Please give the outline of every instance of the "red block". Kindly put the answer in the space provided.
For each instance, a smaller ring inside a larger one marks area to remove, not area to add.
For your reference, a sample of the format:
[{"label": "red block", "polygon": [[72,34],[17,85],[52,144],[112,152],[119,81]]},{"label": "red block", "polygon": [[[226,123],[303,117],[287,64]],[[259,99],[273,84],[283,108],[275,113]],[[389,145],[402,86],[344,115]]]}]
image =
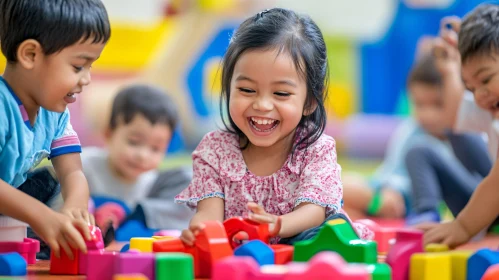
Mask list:
[{"label": "red block", "polygon": [[67,275],[78,275],[79,257],[79,250],[71,248],[74,256],[74,260],[70,260],[67,255],[63,249],[60,250],[60,258],[56,258],[53,252],[51,253],[50,264],[50,274]]},{"label": "red block", "polygon": [[274,251],[275,259],[274,263],[277,265],[286,264],[292,261],[294,251],[294,247],[290,245],[278,244],[272,244],[274,245],[270,245],[271,249]]},{"label": "red block", "polygon": [[246,232],[248,235],[248,240],[253,240],[257,239],[262,241],[268,245],[271,235],[269,231],[269,224],[263,224],[259,223],[240,217],[234,217],[224,221],[223,225],[224,225],[226,232],[232,248],[235,248],[240,245],[234,241],[234,236],[240,232]]},{"label": "red block", "polygon": [[392,269],[392,280],[407,280],[409,275],[410,257],[415,253],[423,252],[423,241],[422,243],[423,232],[416,230],[407,228],[405,229],[399,229],[396,234],[396,243],[391,247],[386,259],[386,263],[389,264]]},{"label": "red block", "polygon": [[374,232],[374,240],[377,244],[379,254],[387,254],[391,246],[393,241],[395,240],[397,228],[383,227],[371,220],[367,219],[362,219],[355,222],[363,224],[367,227]]}]

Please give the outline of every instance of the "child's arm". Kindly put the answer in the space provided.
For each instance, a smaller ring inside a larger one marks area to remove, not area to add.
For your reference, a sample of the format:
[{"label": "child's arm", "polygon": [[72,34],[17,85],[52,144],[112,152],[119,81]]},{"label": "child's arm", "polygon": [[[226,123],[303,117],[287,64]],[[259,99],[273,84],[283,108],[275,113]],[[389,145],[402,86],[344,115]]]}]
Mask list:
[{"label": "child's arm", "polygon": [[64,205],[61,211],[62,212],[71,217],[78,220],[82,220],[88,224],[95,224],[93,216],[88,213],[89,190],[87,181],[83,173],[82,168],[80,155],[77,153],[71,153],[54,157],[52,161],[54,167],[61,186],[61,191],[64,201]]},{"label": "child's arm", "polygon": [[[69,245],[70,243],[76,245],[82,252],[86,252],[86,245],[81,235],[75,227],[83,228],[84,227],[88,228],[85,224],[74,222],[69,218],[50,209],[39,201],[11,186],[2,180],[0,180],[0,213],[21,221],[28,223],[33,229],[50,247],[56,256],[60,256],[61,247],[71,259],[73,255]],[[90,234],[86,237],[90,240]]]},{"label": "child's arm", "polygon": [[499,181],[499,162],[496,162],[488,176],[480,183],[466,206],[460,213],[454,221],[438,225],[425,233],[424,244],[441,242],[446,244],[450,247],[458,246],[469,241],[474,236],[491,224],[495,220],[499,214],[499,198],[497,184]]}]

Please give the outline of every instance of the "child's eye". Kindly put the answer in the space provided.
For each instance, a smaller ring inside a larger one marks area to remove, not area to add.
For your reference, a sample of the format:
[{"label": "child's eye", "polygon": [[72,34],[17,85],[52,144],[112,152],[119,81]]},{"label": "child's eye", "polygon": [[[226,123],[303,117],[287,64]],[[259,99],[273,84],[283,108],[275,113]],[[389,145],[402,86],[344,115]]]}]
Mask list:
[{"label": "child's eye", "polygon": [[83,67],[73,66],[76,72],[79,72],[83,70]]},{"label": "child's eye", "polygon": [[129,144],[133,146],[138,146],[140,144],[139,141],[131,139],[128,140],[128,144]]},{"label": "child's eye", "polygon": [[279,96],[289,96],[292,94],[285,92],[276,92],[273,94],[275,94]]},{"label": "child's eye", "polygon": [[484,85],[490,82],[490,81],[494,75],[492,75],[488,77],[482,81],[482,85],[483,83]]},{"label": "child's eye", "polygon": [[238,88],[238,90],[239,90],[246,93],[254,93],[255,91],[251,89],[247,88]]}]

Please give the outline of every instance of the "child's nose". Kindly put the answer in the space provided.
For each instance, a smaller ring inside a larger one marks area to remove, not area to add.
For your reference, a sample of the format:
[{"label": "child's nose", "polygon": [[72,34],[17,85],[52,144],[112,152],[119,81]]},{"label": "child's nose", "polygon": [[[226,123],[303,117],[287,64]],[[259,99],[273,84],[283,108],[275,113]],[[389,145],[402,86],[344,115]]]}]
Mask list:
[{"label": "child's nose", "polygon": [[271,99],[264,96],[260,97],[258,97],[253,104],[253,109],[260,111],[271,111],[273,108],[273,103]]},{"label": "child's nose", "polygon": [[83,86],[85,86],[91,83],[91,75],[89,69],[88,72],[87,70],[85,74],[80,80],[80,84]]}]

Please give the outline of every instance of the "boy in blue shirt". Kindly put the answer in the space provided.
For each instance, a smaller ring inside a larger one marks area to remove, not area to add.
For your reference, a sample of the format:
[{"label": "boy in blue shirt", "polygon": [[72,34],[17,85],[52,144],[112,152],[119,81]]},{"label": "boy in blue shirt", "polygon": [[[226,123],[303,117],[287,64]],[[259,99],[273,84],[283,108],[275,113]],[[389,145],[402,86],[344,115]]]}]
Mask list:
[{"label": "boy in blue shirt", "polygon": [[[110,36],[110,27],[106,10],[100,0],[1,0],[0,5],[0,42],[2,52],[7,59],[7,65],[0,81],[0,213],[28,223],[35,233],[49,245],[57,258],[62,248],[73,259],[70,246],[86,252],[84,238],[90,239],[88,224],[94,224],[93,218],[88,212],[89,192],[87,182],[82,171],[80,156],[81,149],[78,138],[71,126],[67,105],[76,101],[76,97],[90,81],[90,66],[99,57]],[[50,209],[47,205],[61,191],[64,202],[59,212]],[[52,161],[55,174],[48,169],[33,170],[46,156]]]}]

